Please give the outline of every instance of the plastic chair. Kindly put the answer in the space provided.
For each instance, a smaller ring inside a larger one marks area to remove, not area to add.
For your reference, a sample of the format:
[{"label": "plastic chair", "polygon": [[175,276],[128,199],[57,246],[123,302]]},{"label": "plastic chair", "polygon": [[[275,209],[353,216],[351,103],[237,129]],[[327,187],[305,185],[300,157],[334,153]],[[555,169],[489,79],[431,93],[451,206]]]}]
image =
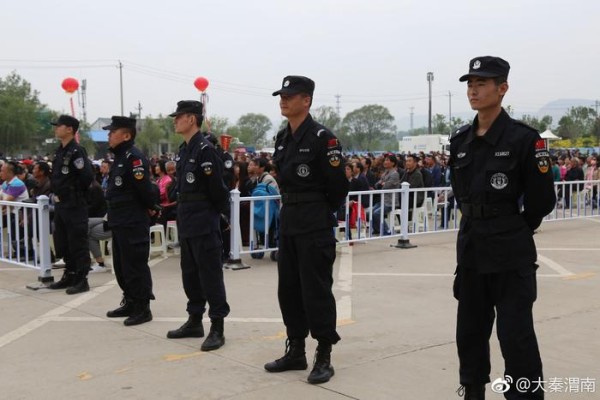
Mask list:
[{"label": "plastic chair", "polygon": [[[164,228],[162,224],[156,224],[150,228],[150,245],[149,256],[154,252],[161,252],[163,257],[166,257],[167,253],[167,247],[165,237],[165,232]],[[153,234],[160,236],[154,240],[153,239]]]}]

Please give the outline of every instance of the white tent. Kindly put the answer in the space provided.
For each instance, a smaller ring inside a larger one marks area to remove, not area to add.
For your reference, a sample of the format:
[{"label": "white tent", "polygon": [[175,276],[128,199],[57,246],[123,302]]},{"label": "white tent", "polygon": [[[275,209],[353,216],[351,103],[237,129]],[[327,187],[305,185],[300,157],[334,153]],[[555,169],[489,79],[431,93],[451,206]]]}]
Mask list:
[{"label": "white tent", "polygon": [[541,138],[551,140],[560,140],[561,138],[552,133],[548,128],[547,130],[540,134],[540,136]]}]

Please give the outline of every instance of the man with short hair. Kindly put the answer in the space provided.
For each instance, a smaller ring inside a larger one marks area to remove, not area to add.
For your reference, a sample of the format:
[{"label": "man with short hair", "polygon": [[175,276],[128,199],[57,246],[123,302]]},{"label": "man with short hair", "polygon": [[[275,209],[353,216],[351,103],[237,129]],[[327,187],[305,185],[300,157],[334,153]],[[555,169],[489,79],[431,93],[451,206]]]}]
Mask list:
[{"label": "man with short hair", "polygon": [[204,336],[202,320],[208,302],[209,307],[208,314],[211,320],[210,332],[201,346],[202,352],[215,350],[225,345],[224,328],[224,319],[231,311],[227,302],[222,265],[222,243],[220,231],[220,214],[229,201],[229,191],[223,181],[223,162],[214,146],[200,133],[203,118],[202,103],[195,101],[179,101],[175,112],[169,115],[174,118],[175,132],[181,135],[184,141],[180,147],[177,159],[177,180],[179,196],[177,211],[178,236],[181,248],[181,265],[183,285],[188,301],[187,305],[188,319],[180,328],[168,332],[167,337],[172,339]]},{"label": "man with short hair", "polygon": [[[556,199],[546,144],[535,129],[513,119],[502,107],[502,101],[509,88],[508,81],[509,63],[499,57],[483,56],[470,60],[469,72],[460,78],[461,82],[467,81],[467,95],[472,109],[478,112],[472,123],[457,130],[451,138],[450,160],[452,188],[462,214],[457,242],[457,264],[453,295],[458,301],[456,337],[460,367],[460,382],[467,400],[484,400],[486,383],[490,382],[490,356],[489,339],[497,315],[497,333],[505,363],[507,390],[504,394],[506,399],[544,399],[542,364],[533,323],[532,307],[536,297],[536,250],[533,235],[545,216],[553,210]],[[530,386],[517,385],[526,381]]]},{"label": "man with short hair", "polygon": [[333,229],[338,223],[334,214],[344,202],[348,191],[348,181],[345,176],[341,145],[336,137],[328,129],[314,121],[310,113],[315,83],[305,76],[286,76],[283,80],[281,89],[274,92],[272,96],[280,96],[281,114],[289,120],[285,127],[277,134],[273,159],[279,175],[282,204],[280,223],[278,265],[278,298],[288,337],[285,356],[264,365],[264,369],[271,372],[306,369],[305,339],[309,332],[318,342],[313,368],[308,377],[308,382],[314,384],[327,382],[334,374],[331,358],[332,345],[341,340],[336,330],[336,303],[332,291],[333,279],[332,275],[336,243]]},{"label": "man with short hair", "polygon": [[124,294],[120,307],[107,312],[108,318],[126,317],[123,325],[130,326],[137,325],[151,321],[153,317],[150,308],[150,300],[154,300],[152,276],[148,264],[151,219],[160,209],[158,197],[150,180],[149,162],[142,152],[134,145],[137,132],[135,119],[121,116],[113,116],[109,125],[102,128],[108,131],[108,147],[114,154],[114,160],[110,170],[106,196],[108,211],[108,226],[112,232],[113,267],[119,286]]},{"label": "man with short hair", "polygon": [[39,161],[34,164],[32,174],[36,182],[35,186],[30,192],[30,197],[35,198],[42,195],[50,196],[51,192],[51,184],[50,179],[51,171],[50,166],[45,161]]},{"label": "man with short hair", "polygon": [[87,277],[90,266],[87,223],[88,219],[87,196],[87,190],[94,177],[93,168],[84,148],[76,142],[75,135],[78,130],[79,122],[76,118],[68,115],[62,115],[54,122],[50,122],[54,127],[55,136],[60,142],[60,146],[56,149],[51,178],[54,206],[54,245],[58,256],[63,258],[65,262],[65,270],[60,281],[50,284],[49,289],[66,289],[66,294],[75,294],[90,291]]}]

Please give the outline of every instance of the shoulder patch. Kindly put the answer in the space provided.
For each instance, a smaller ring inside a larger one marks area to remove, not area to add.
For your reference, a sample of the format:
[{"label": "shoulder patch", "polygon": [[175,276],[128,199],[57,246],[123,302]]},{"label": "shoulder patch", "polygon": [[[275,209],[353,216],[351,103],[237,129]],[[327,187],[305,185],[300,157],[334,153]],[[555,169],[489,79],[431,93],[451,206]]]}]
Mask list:
[{"label": "shoulder patch", "polygon": [[449,140],[452,140],[457,137],[467,132],[471,129],[471,124],[466,124],[468,125],[465,125],[452,132],[451,133],[449,136]]}]

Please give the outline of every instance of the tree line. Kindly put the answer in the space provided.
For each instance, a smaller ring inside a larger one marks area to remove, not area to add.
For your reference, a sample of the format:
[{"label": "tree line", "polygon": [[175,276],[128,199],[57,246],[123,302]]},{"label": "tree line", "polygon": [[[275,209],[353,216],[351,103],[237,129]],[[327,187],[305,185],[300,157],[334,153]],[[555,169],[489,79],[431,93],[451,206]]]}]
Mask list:
[{"label": "tree line", "polygon": [[[53,137],[52,127],[49,123],[57,118],[58,112],[50,109],[39,101],[39,92],[33,89],[31,84],[13,72],[4,78],[0,77],[0,151],[6,155],[51,153],[56,145],[45,140]],[[373,103],[351,111],[342,117],[331,106],[320,106],[311,111],[313,118],[335,132],[346,149],[351,151],[398,150],[398,133],[394,118],[386,107]],[[226,133],[234,137],[233,146],[250,146],[258,148],[272,145],[275,132],[271,120],[263,114],[249,113],[240,117],[235,123],[231,123],[227,118],[213,115],[204,124],[202,129],[214,132],[216,136]],[[565,147],[588,147],[600,145],[600,119],[595,109],[590,107],[572,107],[558,122],[554,132],[565,140],[555,143]],[[156,143],[167,141],[175,148],[182,140],[174,133],[171,117],[160,116],[143,118],[141,133],[136,139],[137,144],[148,153],[156,152]],[[449,122],[444,114],[435,114],[432,118],[432,133],[445,135],[468,122],[454,116]],[[540,118],[524,114],[521,119],[526,123],[542,132],[552,125],[552,117],[547,115]],[[89,136],[89,124],[83,123],[80,129],[81,142],[91,155],[95,153],[95,144]],[[428,127],[420,127],[407,133],[411,135],[428,134]],[[507,111],[512,114],[512,108],[508,105]],[[285,127],[285,120],[278,129]]]}]

